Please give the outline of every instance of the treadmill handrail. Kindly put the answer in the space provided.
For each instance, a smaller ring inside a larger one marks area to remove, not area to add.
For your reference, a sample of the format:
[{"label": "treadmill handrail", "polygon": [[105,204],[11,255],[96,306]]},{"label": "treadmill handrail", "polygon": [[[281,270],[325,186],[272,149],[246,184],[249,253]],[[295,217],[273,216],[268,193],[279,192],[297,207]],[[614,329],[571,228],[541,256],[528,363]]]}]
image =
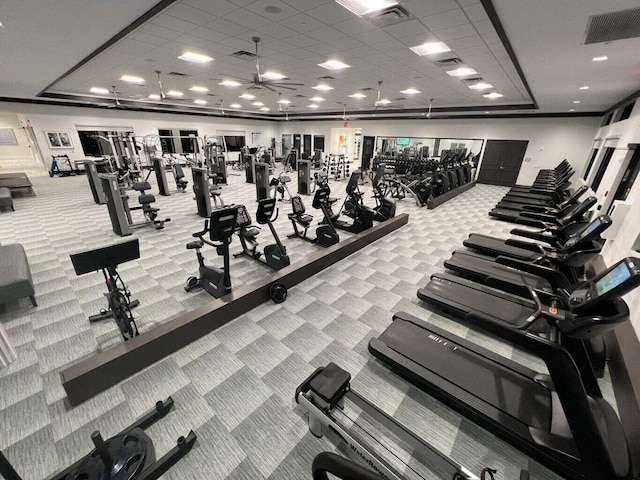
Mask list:
[{"label": "treadmill handrail", "polygon": [[581,380],[579,369],[571,356],[564,347],[557,343],[552,342],[528,331],[515,329],[502,322],[482,313],[471,311],[465,317],[465,321],[505,340],[524,350],[541,358],[545,363],[549,371],[550,376],[557,380],[553,384],[570,427],[573,438],[585,468],[590,474],[591,478],[617,478],[608,450],[599,428],[593,416],[586,390]]},{"label": "treadmill handrail", "polygon": [[359,465],[348,459],[331,452],[322,452],[315,457],[312,464],[312,476],[313,480],[328,480],[327,472],[343,480],[380,480],[381,476],[371,470]]},{"label": "treadmill handrail", "polygon": [[505,245],[521,248],[527,250],[545,255],[547,253],[547,249],[551,251],[554,250],[553,246],[549,247],[545,247],[539,244],[531,242],[522,241],[514,238],[510,238],[505,240]]}]

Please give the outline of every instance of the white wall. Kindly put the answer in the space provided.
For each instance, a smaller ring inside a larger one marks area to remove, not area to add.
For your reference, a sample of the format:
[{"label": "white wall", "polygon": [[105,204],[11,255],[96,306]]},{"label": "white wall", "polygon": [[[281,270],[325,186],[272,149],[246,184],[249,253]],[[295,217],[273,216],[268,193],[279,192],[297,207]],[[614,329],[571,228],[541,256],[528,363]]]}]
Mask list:
[{"label": "white wall", "polygon": [[[600,118],[590,117],[567,117],[561,118],[470,119],[424,120],[357,120],[349,121],[349,128],[362,128],[362,136],[432,137],[447,138],[466,138],[512,140],[528,140],[529,144],[517,183],[531,183],[541,168],[552,168],[565,158],[570,162],[577,171],[581,171],[586,161],[596,131],[600,122]],[[325,136],[328,141],[326,145],[331,145],[331,128],[343,127],[343,120],[328,121],[280,122],[280,134],[293,133],[311,133]]]},{"label": "white wall", "polygon": [[[638,99],[629,119],[611,124],[598,130],[594,142],[600,142],[600,152],[591,170],[588,180],[592,178],[597,170],[606,142],[616,142],[616,151],[613,156],[596,194],[601,204],[607,201],[606,192],[614,189],[630,158],[628,144],[640,144],[640,99]],[[632,188],[625,203],[631,206],[624,215],[617,215],[614,210],[613,216],[614,224],[622,225],[615,237],[608,240],[603,251],[603,256],[608,266],[627,256],[640,257],[640,252],[632,250],[634,243],[639,242],[640,232],[640,178],[638,178]],[[640,290],[636,290],[624,297],[631,311],[631,320],[636,332],[640,338]],[[613,195],[615,190],[608,194]]]},{"label": "white wall", "polygon": [[[207,135],[215,135],[217,130],[245,131],[247,144],[251,144],[251,133],[256,132],[262,133],[262,144],[267,145],[273,137],[279,138],[277,122],[172,114],[127,111],[112,109],[102,109],[26,104],[4,103],[0,102],[0,111],[21,113],[32,123],[38,142],[47,165],[51,162],[51,155],[67,154],[73,160],[85,158],[75,125],[103,127],[132,127],[136,135],[158,134],[158,128],[174,128],[197,129],[199,136]],[[45,130],[64,130],[70,132],[74,149],[50,149],[44,134]]]},{"label": "white wall", "polygon": [[33,158],[26,133],[19,123],[19,119],[15,113],[9,113],[0,107],[0,128],[11,128],[13,131],[18,143],[17,145],[0,145],[0,165],[3,161],[12,161],[12,163],[24,159],[27,161],[32,162]]}]

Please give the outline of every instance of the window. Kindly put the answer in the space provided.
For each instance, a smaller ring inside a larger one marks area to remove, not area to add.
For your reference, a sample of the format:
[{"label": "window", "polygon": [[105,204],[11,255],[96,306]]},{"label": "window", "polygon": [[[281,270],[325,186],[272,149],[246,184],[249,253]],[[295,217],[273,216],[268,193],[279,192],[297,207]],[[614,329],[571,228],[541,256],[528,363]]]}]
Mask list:
[{"label": "window", "polygon": [[602,127],[610,124],[612,120],[614,111],[611,113],[610,113],[604,117],[603,116],[603,121],[600,126]]},{"label": "window", "polygon": [[171,137],[173,132],[169,129],[159,129],[158,131],[160,136],[161,146],[163,154],[176,154],[176,151],[174,143],[173,138],[162,138],[163,137]]},{"label": "window", "polygon": [[[194,138],[198,135],[198,130],[181,130],[179,131],[182,149],[182,153],[186,154],[189,153],[193,154],[198,153],[198,145]],[[189,137],[195,137],[193,138],[187,138]]]},{"label": "window", "polygon": [[239,152],[242,147],[246,146],[245,136],[226,136],[225,134],[224,138],[227,146],[227,150],[230,152]]},{"label": "window", "polygon": [[78,133],[83,151],[86,156],[98,157],[105,156],[125,156],[124,144],[118,140],[119,136],[123,137],[129,134],[133,135],[133,131],[112,131],[78,130]]},{"label": "window", "polygon": [[586,181],[588,177],[594,162],[597,156],[599,150],[598,148],[594,148],[586,170],[584,174],[583,179]]},{"label": "window", "polygon": [[623,107],[623,109],[620,117],[620,121],[628,119],[631,115],[632,112],[635,105],[635,101]]},{"label": "window", "polygon": [[607,147],[600,165],[595,176],[591,186],[594,192],[597,192],[601,182],[607,169],[614,152],[615,152],[615,147]]},{"label": "window", "polygon": [[313,146],[314,150],[319,150],[323,152],[324,152],[325,146],[325,137],[323,136],[318,135],[314,135],[313,140]]}]

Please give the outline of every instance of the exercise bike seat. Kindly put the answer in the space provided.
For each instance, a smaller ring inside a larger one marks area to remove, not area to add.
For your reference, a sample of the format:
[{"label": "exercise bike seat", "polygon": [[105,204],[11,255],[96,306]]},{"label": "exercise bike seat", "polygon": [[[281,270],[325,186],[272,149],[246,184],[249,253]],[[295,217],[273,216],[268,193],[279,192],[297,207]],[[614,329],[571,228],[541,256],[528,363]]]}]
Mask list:
[{"label": "exercise bike seat", "polygon": [[280,176],[279,179],[281,183],[287,183],[291,182],[291,177],[289,176]]},{"label": "exercise bike seat", "polygon": [[150,190],[151,188],[149,182],[145,181],[143,182],[134,182],[132,188],[133,186],[133,189],[140,192],[144,192],[146,190]]},{"label": "exercise bike seat", "polygon": [[153,194],[141,194],[138,198],[138,200],[139,204],[143,205],[147,205],[155,202],[156,200]]},{"label": "exercise bike seat", "polygon": [[186,245],[187,250],[190,250],[202,248],[204,244],[202,240],[198,240],[190,242]]},{"label": "exercise bike seat", "polygon": [[248,239],[252,239],[259,235],[259,229],[256,227],[251,227],[247,228],[241,228],[238,232],[238,234],[244,238]]},{"label": "exercise bike seat", "polygon": [[294,213],[288,215],[289,219],[295,220],[303,226],[306,227],[311,224],[313,220],[313,216],[306,214],[302,214],[298,215]]},{"label": "exercise bike seat", "polygon": [[210,187],[209,191],[211,195],[221,195],[222,191],[223,190],[219,187],[217,186],[213,186],[211,187]]}]

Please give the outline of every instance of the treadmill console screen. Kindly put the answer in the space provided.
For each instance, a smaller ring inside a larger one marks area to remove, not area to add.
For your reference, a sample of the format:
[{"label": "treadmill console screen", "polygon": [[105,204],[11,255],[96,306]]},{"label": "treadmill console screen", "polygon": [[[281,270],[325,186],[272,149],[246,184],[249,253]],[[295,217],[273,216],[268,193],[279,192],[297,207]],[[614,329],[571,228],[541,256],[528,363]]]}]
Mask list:
[{"label": "treadmill console screen", "polygon": [[586,229],[579,236],[583,239],[588,236],[595,231],[598,227],[602,225],[601,218],[602,217],[598,217],[588,225]]},{"label": "treadmill console screen", "polygon": [[595,290],[598,296],[605,294],[621,284],[632,276],[632,272],[628,268],[626,263],[622,262],[608,273],[597,281],[595,284]]}]

